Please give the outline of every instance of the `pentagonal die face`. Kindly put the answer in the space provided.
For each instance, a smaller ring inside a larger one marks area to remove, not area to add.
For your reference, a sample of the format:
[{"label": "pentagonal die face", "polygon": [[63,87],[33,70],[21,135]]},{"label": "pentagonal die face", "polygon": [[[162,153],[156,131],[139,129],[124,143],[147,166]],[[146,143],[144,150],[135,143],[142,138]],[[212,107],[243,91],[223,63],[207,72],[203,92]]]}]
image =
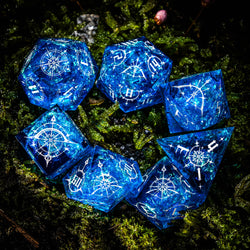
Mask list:
[{"label": "pentagonal die face", "polygon": [[68,39],[40,39],[36,44],[28,56],[19,76],[19,80],[31,103],[39,106],[48,109],[57,104],[64,110],[75,110],[93,86],[97,72],[97,66],[88,48],[85,43]]},{"label": "pentagonal die face", "polygon": [[100,75],[97,82],[97,87],[113,102],[118,101],[121,109],[125,112],[128,112],[140,109],[157,104],[162,102],[161,96],[159,89],[160,84],[168,80],[172,66],[172,61],[163,53],[158,49],[148,40],[144,37],[140,37],[140,38],[109,46],[105,49]]}]

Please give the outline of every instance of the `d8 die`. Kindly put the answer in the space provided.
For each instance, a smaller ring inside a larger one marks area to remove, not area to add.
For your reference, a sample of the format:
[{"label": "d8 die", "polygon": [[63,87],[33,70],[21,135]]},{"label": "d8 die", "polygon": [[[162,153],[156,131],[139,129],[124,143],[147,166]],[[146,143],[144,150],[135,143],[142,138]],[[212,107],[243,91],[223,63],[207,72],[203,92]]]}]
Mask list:
[{"label": "d8 die", "polygon": [[170,133],[176,133],[190,131],[202,130],[210,127],[218,123],[222,120],[230,117],[230,113],[226,96],[223,78],[221,70],[214,70],[216,71],[207,72],[193,75],[182,78],[171,82],[167,82],[166,85],[162,85],[164,102]]},{"label": "d8 die", "polygon": [[80,160],[91,148],[88,141],[66,113],[62,111],[59,107],[55,106],[50,110],[46,112],[17,135],[16,138],[21,144],[43,173],[49,178],[53,178],[60,174]]}]

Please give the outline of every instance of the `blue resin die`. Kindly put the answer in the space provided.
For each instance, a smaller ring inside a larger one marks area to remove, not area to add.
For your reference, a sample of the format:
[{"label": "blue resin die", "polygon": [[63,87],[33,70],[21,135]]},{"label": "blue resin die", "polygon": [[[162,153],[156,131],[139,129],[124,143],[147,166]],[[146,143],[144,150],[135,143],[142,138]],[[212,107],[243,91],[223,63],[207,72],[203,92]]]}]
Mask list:
[{"label": "blue resin die", "polygon": [[160,229],[164,229],[170,226],[171,221],[174,219],[179,219],[184,216],[179,211],[184,211],[188,209],[192,209],[197,207],[196,203],[199,203],[200,196],[191,186],[183,175],[179,171],[175,165],[166,157],[164,157],[153,166],[144,176],[144,180],[143,184],[139,188],[139,195],[135,198],[129,197],[128,202],[134,206],[150,221],[154,224]]},{"label": "blue resin die", "polygon": [[230,113],[226,96],[225,91],[224,83],[221,70],[214,70],[216,71],[207,72],[185,77],[162,85],[162,90],[166,114],[170,133],[176,133],[190,131],[202,130],[210,127],[218,123],[225,118],[230,118]]},{"label": "blue resin die", "polygon": [[73,170],[64,177],[63,181],[66,193],[66,195],[70,198],[92,206],[97,209],[106,212],[108,212],[123,199],[128,195],[133,196],[137,196],[137,190],[142,181],[142,177],[137,162],[126,158],[103,148],[97,146],[93,149],[91,154],[85,156],[73,169]]},{"label": "blue resin die", "polygon": [[98,68],[86,44],[78,41],[67,39],[39,39],[38,41],[26,59],[24,65],[18,78],[31,103],[44,108],[49,109],[57,104],[59,106],[64,110],[75,110],[93,86],[96,78]]},{"label": "blue resin die", "polygon": [[206,198],[210,188],[226,149],[232,134],[234,127],[230,127],[228,128],[218,129],[199,132],[165,138],[159,139],[157,141],[166,153],[173,163],[184,176],[196,191],[201,194],[201,198],[200,203],[204,202]]},{"label": "blue resin die", "polygon": [[157,104],[162,102],[161,93],[160,95],[159,87],[164,81],[168,81],[172,66],[172,61],[149,41],[144,36],[136,39],[106,47],[104,52],[102,66],[100,71],[100,75],[97,81],[97,86],[110,100],[114,102],[118,101],[121,109],[125,112],[128,112],[140,109]]},{"label": "blue resin die", "polygon": [[62,111],[59,107],[56,106],[51,109],[42,115],[16,136],[17,139],[21,144],[43,173],[49,178],[53,178],[60,174],[80,160],[84,155],[88,153],[91,148],[87,140],[66,113]]}]

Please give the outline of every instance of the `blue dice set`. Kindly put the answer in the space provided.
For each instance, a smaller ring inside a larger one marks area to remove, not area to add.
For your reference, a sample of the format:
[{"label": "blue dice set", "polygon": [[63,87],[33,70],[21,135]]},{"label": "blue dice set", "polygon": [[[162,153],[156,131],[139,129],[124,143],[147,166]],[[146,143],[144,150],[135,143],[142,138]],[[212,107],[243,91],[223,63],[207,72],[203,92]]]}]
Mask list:
[{"label": "blue dice set", "polygon": [[[173,61],[144,37],[135,39],[106,47],[98,79],[98,67],[85,43],[67,39],[40,39],[27,57],[19,76],[19,80],[31,103],[48,110],[16,136],[18,140],[45,176],[52,179],[69,170],[63,178],[66,195],[70,198],[105,212],[112,210],[119,202],[125,199],[155,225],[161,230],[171,226],[171,220],[183,218],[183,211],[197,208],[205,201],[232,134],[234,127],[207,130],[224,119],[228,119],[230,116],[221,69],[194,75],[170,82],[169,80]],[[159,139],[157,141],[167,155],[159,161],[142,176],[137,162],[99,146],[92,147],[86,138],[66,113],[67,110],[75,110],[96,82],[98,89],[114,102],[119,102],[122,112],[130,112],[162,103],[165,107],[166,116],[170,133],[193,132]]]}]

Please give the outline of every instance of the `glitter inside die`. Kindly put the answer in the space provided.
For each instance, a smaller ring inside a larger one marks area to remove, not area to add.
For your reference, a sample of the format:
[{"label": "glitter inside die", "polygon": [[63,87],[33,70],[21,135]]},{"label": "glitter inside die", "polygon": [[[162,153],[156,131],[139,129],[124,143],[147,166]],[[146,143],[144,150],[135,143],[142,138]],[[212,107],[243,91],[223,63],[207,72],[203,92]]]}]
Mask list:
[{"label": "glitter inside die", "polygon": [[159,139],[157,141],[166,153],[173,163],[195,189],[195,190],[201,194],[201,203],[205,200],[212,183],[224,154],[232,134],[234,127],[230,127],[228,128],[218,129],[205,131],[170,137]]},{"label": "glitter inside die", "polygon": [[109,46],[107,46],[104,52],[102,66],[101,65],[100,75],[97,81],[97,86],[110,100],[114,102],[118,101],[121,109],[125,112],[129,112],[151,106],[162,102],[161,94],[158,87],[164,82],[168,81],[172,66],[172,61],[149,41],[144,36],[136,39]]},{"label": "glitter inside die", "polygon": [[144,182],[139,189],[140,191],[139,195],[135,198],[130,197],[127,201],[131,204],[140,212],[150,221],[154,224],[160,229],[164,229],[170,226],[171,221],[174,219],[179,219],[184,216],[179,212],[184,210],[196,208],[199,203],[200,198],[200,194],[195,191],[188,182],[185,177],[181,174],[177,168],[167,157],[164,157],[154,165],[144,176]]},{"label": "glitter inside die", "polygon": [[91,148],[87,140],[67,114],[58,107],[56,106],[43,114],[36,120],[33,122],[16,136],[17,139],[21,144],[43,173],[49,178],[53,178],[60,174],[81,159]]},{"label": "glitter inside die", "polygon": [[166,84],[161,86],[169,129],[170,133],[176,133],[190,131],[202,130],[210,127],[218,123],[225,118],[230,118],[230,113],[226,96],[225,91],[224,83],[221,70],[214,70],[216,71],[207,72],[185,77],[171,82],[167,82]]},{"label": "glitter inside die", "polygon": [[63,181],[66,193],[69,198],[79,201],[85,204],[88,204],[101,211],[108,212],[123,199],[128,195],[133,196],[137,196],[137,190],[142,181],[142,177],[137,162],[97,146],[96,146],[90,155],[86,155],[73,169],[73,170],[64,177]]},{"label": "glitter inside die", "polygon": [[44,108],[48,109],[57,104],[59,106],[64,110],[75,110],[93,86],[97,73],[98,68],[86,44],[78,41],[67,39],[54,39],[39,39],[26,59],[23,67],[18,78],[31,103]]}]

